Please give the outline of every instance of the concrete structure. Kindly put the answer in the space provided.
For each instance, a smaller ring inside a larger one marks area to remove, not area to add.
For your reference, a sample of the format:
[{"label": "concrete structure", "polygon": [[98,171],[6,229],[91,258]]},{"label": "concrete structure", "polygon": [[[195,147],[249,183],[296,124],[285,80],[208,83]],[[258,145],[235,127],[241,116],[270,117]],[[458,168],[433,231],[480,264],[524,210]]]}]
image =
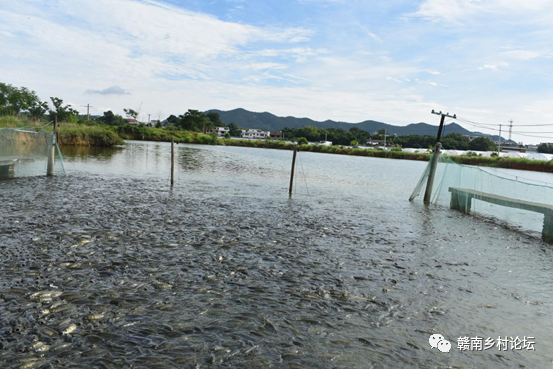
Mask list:
[{"label": "concrete structure", "polygon": [[523,145],[519,145],[517,144],[513,145],[501,144],[501,151],[504,152],[515,152],[526,153],[526,147]]},{"label": "concrete structure", "polygon": [[133,125],[137,126],[141,124],[140,123],[137,119],[129,118],[131,119],[126,119],[126,120],[129,125]]},{"label": "concrete structure", "polygon": [[540,213],[544,214],[544,223],[542,231],[542,239],[547,242],[552,243],[553,241],[553,206],[516,199],[509,198],[492,194],[482,192],[468,189],[450,187],[448,192],[451,192],[451,201],[450,205],[452,209],[458,210],[463,212],[466,214],[470,213],[471,207],[472,199],[483,201],[498,205]]},{"label": "concrete structure", "polygon": [[269,133],[270,137],[274,139],[278,139],[283,137],[283,132],[281,131],[270,131]]},{"label": "concrete structure", "polygon": [[257,129],[248,129],[244,131],[242,131],[242,138],[253,139],[266,139],[270,134],[270,132]]},{"label": "concrete structure", "polygon": [[231,130],[227,127],[214,127],[214,128],[207,132],[207,134],[211,134],[214,132],[216,132],[218,137],[224,137],[226,133],[230,131]]},{"label": "concrete structure", "polygon": [[14,172],[15,160],[13,161],[6,160],[2,162],[0,162],[0,180],[3,179],[9,179],[14,177]]}]

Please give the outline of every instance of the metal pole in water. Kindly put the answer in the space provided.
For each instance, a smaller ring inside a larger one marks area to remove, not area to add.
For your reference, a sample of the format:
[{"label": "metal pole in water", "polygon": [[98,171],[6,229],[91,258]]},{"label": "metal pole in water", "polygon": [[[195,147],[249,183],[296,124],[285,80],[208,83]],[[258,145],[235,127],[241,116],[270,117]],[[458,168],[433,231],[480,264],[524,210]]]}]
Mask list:
[{"label": "metal pole in water", "polygon": [[446,116],[456,119],[456,115],[455,114],[452,116],[447,113],[445,114],[440,111],[439,113],[432,110],[432,114],[441,115],[441,119],[439,128],[437,136],[435,149],[431,160],[432,160],[429,174],[427,183],[426,190],[424,197],[424,203],[431,203],[431,198],[434,180],[440,153],[441,151],[441,145],[440,141],[443,130],[444,121]]},{"label": "metal pole in water", "polygon": [[174,181],[174,137],[172,137],[171,142],[171,187],[173,187]]},{"label": "metal pole in water", "polygon": [[48,153],[47,172],[47,176],[53,176],[54,174],[55,149],[57,137],[56,136],[57,120],[57,116],[58,115],[54,116],[53,135],[51,146],[51,147]]},{"label": "metal pole in water", "polygon": [[297,152],[297,147],[294,147],[292,165],[291,170],[291,174],[289,190],[289,195],[290,199],[292,197],[292,193],[294,176],[295,165]]}]

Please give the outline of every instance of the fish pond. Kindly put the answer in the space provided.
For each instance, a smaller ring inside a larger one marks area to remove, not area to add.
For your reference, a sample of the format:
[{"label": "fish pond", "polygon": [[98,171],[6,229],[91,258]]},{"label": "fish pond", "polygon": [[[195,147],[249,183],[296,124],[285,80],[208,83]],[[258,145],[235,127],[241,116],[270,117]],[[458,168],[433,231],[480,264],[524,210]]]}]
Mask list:
[{"label": "fish pond", "polygon": [[[553,247],[541,241],[539,232],[523,230],[488,218],[469,216],[445,208],[407,201],[427,163],[421,162],[310,153],[299,153],[293,198],[287,198],[292,152],[234,147],[177,145],[175,186],[170,190],[170,144],[131,141],[123,148],[63,148],[67,176],[18,178],[0,182],[0,368],[200,368],[211,367],[280,368],[441,368],[550,367],[553,359]],[[449,353],[430,346],[429,337],[439,333],[452,344]]]}]

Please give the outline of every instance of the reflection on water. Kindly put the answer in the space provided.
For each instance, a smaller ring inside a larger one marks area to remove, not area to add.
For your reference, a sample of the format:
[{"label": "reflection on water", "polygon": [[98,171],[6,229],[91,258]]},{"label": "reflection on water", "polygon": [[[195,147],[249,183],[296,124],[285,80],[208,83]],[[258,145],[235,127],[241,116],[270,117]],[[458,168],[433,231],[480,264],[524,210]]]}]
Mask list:
[{"label": "reflection on water", "polygon": [[74,162],[77,161],[87,161],[92,158],[95,161],[108,162],[113,159],[114,155],[120,153],[124,151],[124,147],[118,147],[120,146],[112,147],[86,146],[61,146],[62,155],[64,156],[64,161]]},{"label": "reflection on water", "polygon": [[[485,219],[406,201],[426,163],[308,153],[299,154],[295,197],[288,199],[287,190],[292,152],[230,147],[177,145],[177,184],[169,191],[170,145],[162,143],[130,143],[126,148],[107,154],[66,154],[68,176],[61,178],[25,178],[0,183],[0,198],[5,216],[0,225],[0,364],[17,367],[30,362],[40,366],[141,367],[286,367],[309,368],[469,367],[548,367],[553,359],[552,309],[553,251],[532,234],[521,233]],[[514,350],[458,351],[456,339],[462,337],[535,336],[536,351]],[[449,354],[430,349],[428,337],[439,332],[453,343]]]}]

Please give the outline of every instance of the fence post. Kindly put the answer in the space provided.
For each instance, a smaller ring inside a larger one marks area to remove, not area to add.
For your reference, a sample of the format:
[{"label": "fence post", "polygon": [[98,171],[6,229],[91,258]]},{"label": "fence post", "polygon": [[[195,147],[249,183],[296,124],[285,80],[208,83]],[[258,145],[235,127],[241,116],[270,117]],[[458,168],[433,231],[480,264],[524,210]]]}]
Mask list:
[{"label": "fence post", "polygon": [[291,199],[292,195],[293,185],[294,175],[295,165],[297,152],[297,148],[298,147],[294,146],[293,157],[291,170],[291,174],[289,190],[289,196]]},{"label": "fence post", "polygon": [[53,176],[54,174],[54,170],[55,150],[57,138],[56,132],[57,126],[57,116],[58,115],[54,116],[53,135],[51,146],[48,153],[47,172],[47,176]]},{"label": "fence post", "polygon": [[173,187],[174,183],[174,137],[172,137],[171,142],[171,187]]}]

